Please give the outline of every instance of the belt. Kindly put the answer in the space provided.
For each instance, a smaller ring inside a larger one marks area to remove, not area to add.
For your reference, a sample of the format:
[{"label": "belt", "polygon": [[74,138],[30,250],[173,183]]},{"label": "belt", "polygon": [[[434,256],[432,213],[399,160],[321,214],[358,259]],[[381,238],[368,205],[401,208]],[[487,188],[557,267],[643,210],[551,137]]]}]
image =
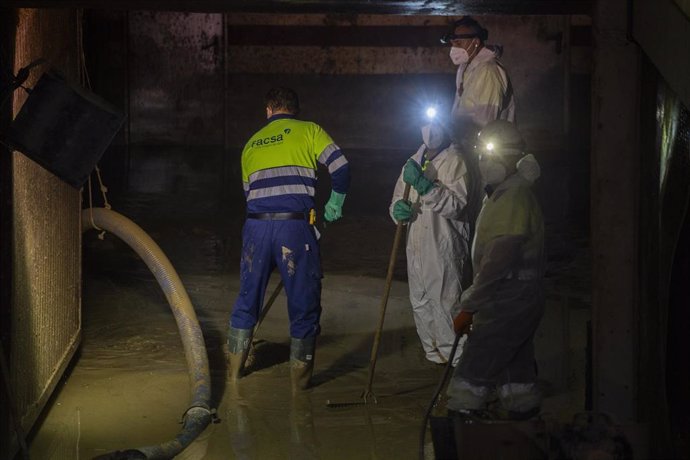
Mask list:
[{"label": "belt", "polygon": [[250,219],[265,220],[308,220],[308,214],[299,212],[278,212],[272,213],[248,213],[246,217]]}]

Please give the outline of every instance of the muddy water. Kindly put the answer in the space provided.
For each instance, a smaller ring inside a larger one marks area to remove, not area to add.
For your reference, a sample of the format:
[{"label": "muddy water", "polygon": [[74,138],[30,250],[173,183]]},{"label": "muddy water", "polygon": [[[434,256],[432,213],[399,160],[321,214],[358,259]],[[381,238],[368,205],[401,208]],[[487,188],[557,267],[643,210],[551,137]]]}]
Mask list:
[{"label": "muddy water", "polygon": [[[222,349],[229,313],[239,287],[238,265],[241,221],[219,222],[168,222],[144,205],[136,203],[123,211],[145,229],[165,252],[178,271],[197,312],[205,338],[212,375],[212,406],[217,409],[217,420],[178,459],[417,459],[422,416],[444,369],[425,360],[415,330],[407,292],[404,252],[399,254],[373,386],[378,402],[331,409],[326,403],[361,403],[368,367],[394,227],[386,215],[350,218],[323,231],[322,248],[324,270],[322,332],[317,345],[314,387],[301,398],[292,399],[289,378],[289,338],[285,296],[280,295],[256,336],[256,363],[236,387],[225,385],[226,366]],[[181,429],[179,422],[191,399],[182,346],[173,316],[160,288],[141,260],[120,241],[109,235],[101,242],[93,232],[84,238],[83,339],[79,355],[59,386],[31,437],[31,454],[34,459],[85,459],[117,450],[153,445],[172,439]],[[584,367],[585,325],[588,315],[587,249],[565,234],[549,233],[550,260],[547,281],[547,311],[536,340],[541,383],[545,393],[544,411],[567,416],[582,408],[584,393]],[[434,413],[445,413],[442,399]],[[275,276],[268,287],[269,293],[277,283]]]},{"label": "muddy water", "polygon": [[[289,378],[289,341],[285,297],[281,294],[255,337],[256,362],[237,386],[225,385],[226,368],[222,351],[228,312],[238,286],[236,274],[182,276],[205,333],[212,375],[212,392],[218,418],[179,458],[192,459],[250,459],[293,458],[297,459],[416,458],[421,419],[443,369],[423,360],[407,299],[407,284],[395,281],[391,294],[373,388],[377,403],[362,404],[360,396],[366,384],[373,332],[377,324],[383,279],[363,276],[331,275],[324,278],[322,333],[318,343],[313,389],[292,399]],[[31,445],[33,458],[89,458],[115,450],[152,445],[173,438],[180,428],[179,420],[191,399],[182,348],[174,320],[155,281],[141,274],[128,280],[99,277],[85,282],[84,337],[79,359],[59,389]],[[357,403],[333,409],[328,403]],[[273,278],[269,290],[278,282]]]}]

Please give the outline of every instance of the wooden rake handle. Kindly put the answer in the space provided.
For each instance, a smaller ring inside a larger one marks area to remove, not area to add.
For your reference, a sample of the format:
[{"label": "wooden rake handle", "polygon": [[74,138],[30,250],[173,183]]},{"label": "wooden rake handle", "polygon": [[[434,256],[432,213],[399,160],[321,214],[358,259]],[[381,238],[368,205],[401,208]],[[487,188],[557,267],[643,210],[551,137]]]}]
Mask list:
[{"label": "wooden rake handle", "polygon": [[[365,400],[369,397],[373,395],[371,391],[372,387],[379,346],[380,344],[385,317],[386,309],[391,287],[397,255],[402,235],[403,226],[403,222],[397,222],[396,229],[389,261],[384,293],[381,300],[380,311],[380,316],[378,326],[376,330],[371,352],[367,386],[362,395]],[[408,200],[410,192],[410,185],[406,183],[402,200]],[[373,400],[376,402],[375,395]]]}]

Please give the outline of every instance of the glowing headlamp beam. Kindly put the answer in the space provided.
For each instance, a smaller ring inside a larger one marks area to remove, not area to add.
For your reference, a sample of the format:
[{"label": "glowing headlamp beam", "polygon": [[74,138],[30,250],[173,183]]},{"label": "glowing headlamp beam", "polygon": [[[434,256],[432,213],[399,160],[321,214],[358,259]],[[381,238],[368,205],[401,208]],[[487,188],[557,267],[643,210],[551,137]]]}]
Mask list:
[{"label": "glowing headlamp beam", "polygon": [[435,107],[431,106],[426,109],[426,112],[425,112],[428,119],[434,119],[437,114],[437,111]]}]

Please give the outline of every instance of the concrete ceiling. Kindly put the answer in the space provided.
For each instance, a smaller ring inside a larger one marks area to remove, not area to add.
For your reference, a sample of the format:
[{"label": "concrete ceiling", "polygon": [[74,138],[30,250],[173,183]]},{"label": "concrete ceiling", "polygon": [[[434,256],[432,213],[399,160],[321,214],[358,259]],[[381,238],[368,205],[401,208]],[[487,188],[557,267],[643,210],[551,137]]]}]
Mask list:
[{"label": "concrete ceiling", "polygon": [[45,0],[4,0],[4,7],[123,9],[137,10],[202,11],[206,12],[225,11],[231,12],[294,13],[363,14],[440,15],[485,14],[517,14],[521,15],[544,14],[590,14],[592,4],[594,0],[431,0],[425,1],[407,0],[236,0]]}]

